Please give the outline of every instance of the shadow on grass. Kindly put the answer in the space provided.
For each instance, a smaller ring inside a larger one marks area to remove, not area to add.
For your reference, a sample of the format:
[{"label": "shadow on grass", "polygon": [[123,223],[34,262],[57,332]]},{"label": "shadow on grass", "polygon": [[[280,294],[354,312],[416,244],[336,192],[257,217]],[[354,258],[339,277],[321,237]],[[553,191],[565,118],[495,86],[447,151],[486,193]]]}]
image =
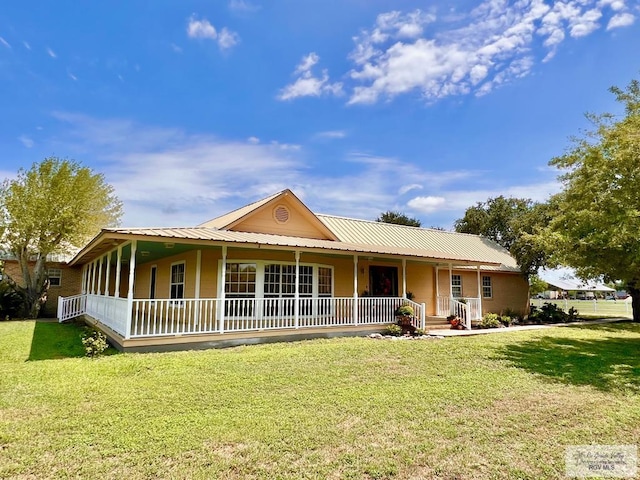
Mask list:
[{"label": "shadow on grass", "polygon": [[84,328],[81,324],[75,323],[61,324],[55,321],[45,320],[37,320],[34,329],[29,357],[28,361],[82,357],[86,354],[82,341],[82,335]]},{"label": "shadow on grass", "polygon": [[[538,339],[505,346],[498,353],[499,358],[510,362],[515,366],[558,382],[579,386],[591,386],[602,391],[630,391],[640,394],[640,338],[609,337],[592,340],[550,337],[546,336]],[[602,330],[620,333],[625,330],[640,332],[638,326],[624,326],[620,328],[593,325],[585,328]]]}]

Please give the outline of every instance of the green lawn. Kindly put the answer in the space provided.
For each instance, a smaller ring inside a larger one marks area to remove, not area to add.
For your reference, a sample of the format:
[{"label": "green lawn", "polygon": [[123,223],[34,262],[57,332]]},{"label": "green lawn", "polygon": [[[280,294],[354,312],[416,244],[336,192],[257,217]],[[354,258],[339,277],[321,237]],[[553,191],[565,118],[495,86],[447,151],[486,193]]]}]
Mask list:
[{"label": "green lawn", "polygon": [[116,354],[92,360],[82,357],[78,326],[28,321],[0,323],[0,478],[176,478],[227,479],[266,478],[364,479],[368,478],[517,479],[564,478],[565,446],[588,444],[637,444],[640,437],[640,325],[630,323],[572,327],[428,341],[379,341],[361,338],[320,340],[216,350],[150,354]]}]

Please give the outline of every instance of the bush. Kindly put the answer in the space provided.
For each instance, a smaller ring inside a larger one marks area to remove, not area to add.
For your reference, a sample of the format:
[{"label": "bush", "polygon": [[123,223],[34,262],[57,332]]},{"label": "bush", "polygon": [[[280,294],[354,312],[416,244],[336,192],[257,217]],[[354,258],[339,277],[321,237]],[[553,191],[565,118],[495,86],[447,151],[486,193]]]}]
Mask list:
[{"label": "bush", "polygon": [[98,330],[91,328],[85,330],[82,336],[82,342],[85,348],[86,356],[93,358],[102,354],[109,346],[106,335]]},{"label": "bush", "polygon": [[[542,305],[539,309],[532,305],[529,316],[529,320],[535,323],[563,323],[569,321],[571,317],[558,306],[556,304],[547,302]],[[578,312],[573,312],[574,316]]]},{"label": "bush", "polygon": [[383,330],[383,335],[396,336],[401,336],[402,332],[402,329],[399,325],[395,324],[391,324],[386,326]]},{"label": "bush", "polygon": [[500,315],[498,319],[500,323],[506,327],[508,327],[515,323],[517,323],[517,320],[512,317],[508,315]]},{"label": "bush", "polygon": [[414,316],[414,310],[412,306],[407,304],[399,306],[396,310],[395,313],[396,316]]},{"label": "bush", "polygon": [[5,281],[0,281],[0,320],[15,318],[22,308],[22,300],[19,294]]},{"label": "bush", "polygon": [[497,328],[501,326],[500,318],[498,314],[492,313],[486,313],[479,324],[480,328]]}]

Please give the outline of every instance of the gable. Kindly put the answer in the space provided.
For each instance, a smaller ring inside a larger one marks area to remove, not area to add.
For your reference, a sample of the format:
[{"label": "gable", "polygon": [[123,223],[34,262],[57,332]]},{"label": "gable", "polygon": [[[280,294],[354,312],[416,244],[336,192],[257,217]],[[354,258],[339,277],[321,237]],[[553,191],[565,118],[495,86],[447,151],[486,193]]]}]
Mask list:
[{"label": "gable", "polygon": [[235,231],[259,233],[327,240],[335,240],[330,230],[322,223],[292,194],[283,194],[255,210],[228,228],[228,230]]}]

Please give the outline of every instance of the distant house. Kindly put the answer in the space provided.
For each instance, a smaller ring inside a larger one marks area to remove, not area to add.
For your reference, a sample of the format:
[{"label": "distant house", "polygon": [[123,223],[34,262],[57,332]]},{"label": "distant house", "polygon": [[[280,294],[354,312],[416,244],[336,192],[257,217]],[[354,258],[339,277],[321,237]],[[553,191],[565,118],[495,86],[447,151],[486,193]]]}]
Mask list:
[{"label": "distant house", "polygon": [[478,236],[312,213],[290,190],[285,190],[192,228],[124,228],[104,229],[69,261],[68,268],[80,272],[82,282],[77,294],[58,303],[58,317],[61,321],[81,314],[109,334],[113,342],[123,349],[152,349],[265,341],[281,337],[343,335],[374,330],[394,321],[394,310],[401,304],[410,303],[415,309],[414,323],[419,327],[443,323],[443,319],[453,312],[463,315],[467,321],[480,318],[484,312],[500,312],[508,309],[524,313],[528,305],[528,285],[510,254],[496,243]]}]

